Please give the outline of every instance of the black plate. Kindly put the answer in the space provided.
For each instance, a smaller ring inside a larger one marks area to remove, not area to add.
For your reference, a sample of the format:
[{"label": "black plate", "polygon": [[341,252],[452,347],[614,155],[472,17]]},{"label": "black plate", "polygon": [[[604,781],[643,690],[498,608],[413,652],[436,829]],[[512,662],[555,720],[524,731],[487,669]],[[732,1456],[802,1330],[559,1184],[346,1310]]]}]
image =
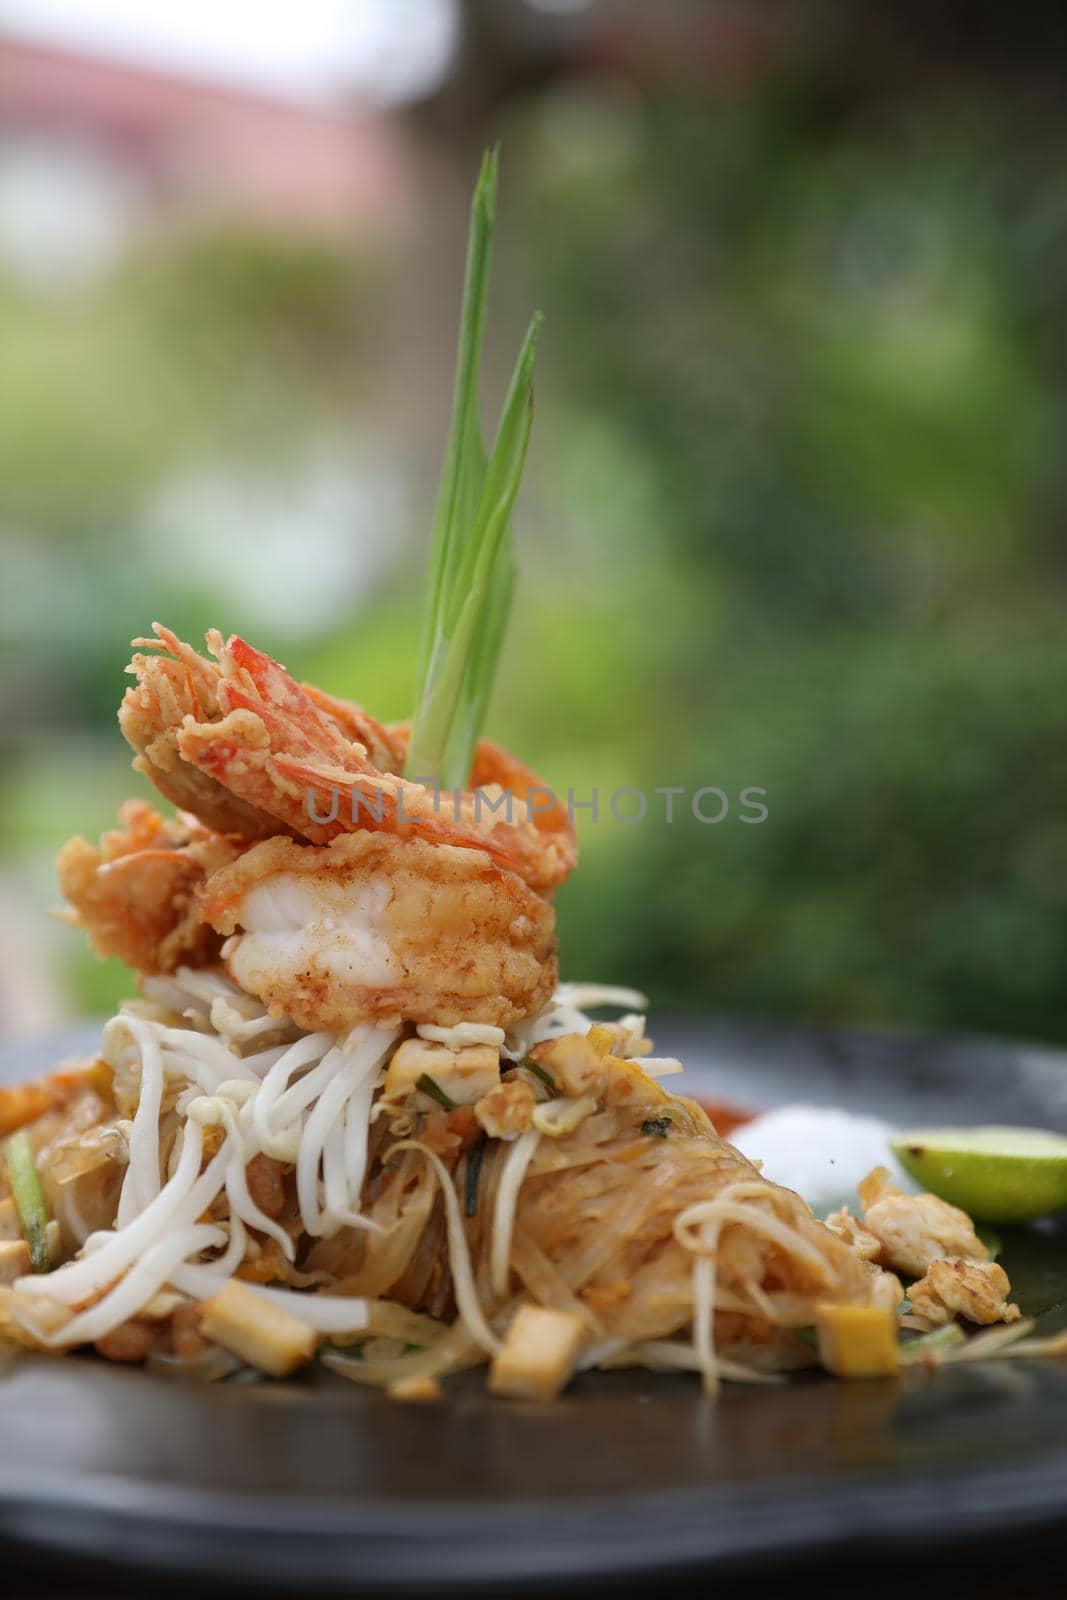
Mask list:
[{"label": "black plate", "polygon": [[[691,1379],[622,1373],[586,1376],[555,1407],[539,1409],[487,1400],[477,1373],[455,1383],[443,1404],[404,1406],[361,1391],[326,1373],[281,1385],[195,1387],[86,1359],[40,1359],[15,1364],[0,1381],[0,1559],[100,1560],[167,1575],[349,1593],[492,1593],[554,1581],[764,1570],[769,1560],[797,1563],[859,1553],[884,1573],[893,1557],[914,1575],[922,1550],[1000,1533],[1024,1548],[1067,1527],[1067,1366],[1043,1363],[950,1369],[935,1376],[846,1385],[810,1376],[777,1391],[734,1389],[710,1406]],[[848,1106],[907,1122],[1004,1120],[1067,1129],[1067,1056],[1026,1045],[720,1025],[658,1030],[657,1045],[689,1057],[700,1089],[755,1106],[796,1099]],[[1055,1225],[1005,1235],[1005,1261],[1021,1304],[1051,1331],[1067,1324],[1067,1233]],[[0,1078],[39,1066],[24,1050],[0,1059]]]}]

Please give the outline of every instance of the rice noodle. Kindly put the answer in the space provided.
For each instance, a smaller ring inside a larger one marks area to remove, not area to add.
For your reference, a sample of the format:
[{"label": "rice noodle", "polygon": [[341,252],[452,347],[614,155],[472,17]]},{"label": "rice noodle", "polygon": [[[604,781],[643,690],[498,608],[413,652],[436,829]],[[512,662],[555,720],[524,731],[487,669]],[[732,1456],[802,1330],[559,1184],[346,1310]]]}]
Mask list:
[{"label": "rice noodle", "polygon": [[[717,1263],[713,1255],[700,1255],[693,1267],[693,1350],[705,1394],[710,1398],[715,1398],[719,1390],[719,1374],[714,1343],[714,1323],[716,1276]],[[712,1238],[717,1239],[718,1226],[712,1228]]]},{"label": "rice noodle", "polygon": [[[303,1126],[296,1166],[297,1189],[304,1231],[315,1238],[338,1230],[343,1226],[370,1227],[368,1219],[358,1212],[359,1189],[350,1189],[347,1176],[347,1155],[351,1155],[354,1174],[361,1165],[359,1141],[354,1131],[348,1138],[345,1123],[349,1100],[374,1078],[383,1057],[399,1035],[398,1029],[382,1029],[369,1024],[353,1029],[343,1045],[335,1046],[318,1069],[324,1073],[329,1065],[331,1075]],[[324,1175],[325,1205],[319,1205],[319,1165],[327,1166],[326,1144],[333,1138],[329,1162]],[[369,1097],[366,1104],[368,1122],[363,1125],[362,1162],[365,1166],[366,1131],[369,1121]]]},{"label": "rice noodle", "polygon": [[[245,1285],[250,1291],[299,1318],[321,1334],[346,1333],[362,1330],[368,1322],[368,1306],[365,1298],[291,1291],[249,1283]],[[167,1280],[196,1300],[209,1299],[219,1292],[220,1283],[209,1267],[195,1263],[179,1266]]]},{"label": "rice noodle", "polygon": [[502,1052],[510,1060],[521,1061],[534,1044],[573,1032],[586,1033],[592,1022],[582,1008],[606,1006],[644,1011],[648,1004],[647,997],[633,989],[604,985],[563,983],[558,986],[548,1007],[538,1015],[516,1023],[508,1030]]},{"label": "rice noodle", "polygon": [[[296,1259],[293,1238],[255,1203],[248,1187],[245,1165],[258,1151],[297,1144],[298,1183],[303,1176],[302,1219],[309,1234],[370,1222],[357,1214],[367,1158],[367,1123],[378,1067],[399,1030],[365,1027],[338,1041],[333,1034],[306,1035],[256,1051],[260,1037],[293,1030],[286,1020],[252,1014],[228,979],[181,970],[174,979],[153,983],[150,998],[170,1015],[190,1011],[206,1029],[222,1023],[229,1038],[124,1010],[104,1027],[105,1050],[120,1071],[138,1070],[138,1103],[129,1135],[130,1153],[113,1230],[83,1238],[77,1260],[51,1273],[21,1278],[15,1284],[14,1312],[39,1343],[62,1346],[95,1340],[138,1313],[167,1281],[199,1296],[212,1295],[241,1266],[248,1249],[248,1227],[275,1240],[288,1261]],[[355,1331],[366,1324],[366,1305],[361,1297],[303,1296],[255,1288],[310,1321],[320,1332]],[[166,1183],[160,1182],[165,1095],[169,1076],[185,1083],[174,1105],[181,1120]],[[59,1328],[46,1329],[32,1310],[34,1302],[78,1307],[102,1296]],[[318,1165],[335,1125],[328,1193],[320,1206]],[[197,1223],[224,1191],[230,1217],[224,1227]],[[202,1171],[205,1126],[224,1126],[225,1138]],[[240,1054],[239,1039],[254,1046],[249,1056]],[[204,1260],[204,1252],[225,1247],[215,1260]]]},{"label": "rice noodle", "polygon": [[75,1305],[97,1294],[123,1272],[176,1221],[196,1184],[203,1148],[203,1135],[199,1124],[192,1122],[186,1125],[178,1168],[153,1202],[130,1223],[112,1234],[93,1234],[87,1241],[78,1259],[49,1273],[33,1275],[17,1279],[14,1288],[20,1293],[47,1298],[62,1304]]},{"label": "rice noodle", "polygon": [[[759,1365],[796,1360],[787,1330],[811,1320],[814,1294],[866,1303],[868,1268],[818,1225],[800,1199],[761,1179],[743,1157],[719,1140],[699,1107],[683,1099],[651,1101],[671,1109],[670,1138],[649,1137],[641,1106],[565,1098],[557,1102],[579,1125],[489,1142],[467,1221],[457,1193],[469,1183],[471,1155],[439,1111],[429,1113],[436,1139],[407,1136],[427,1114],[383,1108],[384,1065],[403,1030],[365,1023],[345,1034],[301,1032],[217,973],[180,971],[172,977],[144,980],[144,994],[105,1026],[104,1049],[132,1118],[115,1228],[86,1236],[74,1262],[53,1272],[16,1281],[11,1312],[27,1333],[49,1349],[93,1342],[140,1314],[166,1288],[197,1301],[209,1300],[238,1272],[249,1290],[328,1337],[365,1344],[361,1355],[325,1352],[326,1364],[350,1379],[378,1385],[458,1371],[500,1351],[499,1333],[522,1298],[584,1319],[591,1339],[580,1366],[642,1365],[657,1370],[698,1370],[711,1396],[722,1381],[772,1382]],[[507,1032],[474,1024],[418,1031],[447,1049],[489,1044],[513,1061],[534,1042],[593,1026],[578,1005],[644,1006],[640,994],[593,986],[561,986],[549,1008]],[[647,1050],[641,1015],[613,1024],[618,1054]],[[247,1169],[258,1156],[284,1167],[259,1178],[282,1186],[272,1215]],[[652,1077],[676,1069],[671,1058],[645,1058],[640,1064]],[[73,1195],[60,1194],[70,1226],[83,1234]],[[523,1295],[510,1295],[513,1271]]]},{"label": "rice noodle", "polygon": [[451,1374],[482,1363],[486,1353],[471,1337],[462,1322],[442,1330],[437,1338],[423,1348],[391,1359],[355,1357],[345,1352],[327,1349],[322,1352],[321,1360],[329,1369],[350,1380],[370,1387],[383,1388],[407,1378],[429,1378]]},{"label": "rice noodle", "polygon": [[696,1240],[686,1231],[702,1221],[742,1223],[749,1230],[763,1235],[777,1244],[783,1251],[807,1262],[823,1281],[827,1280],[827,1263],[817,1250],[798,1235],[794,1229],[754,1205],[737,1202],[724,1196],[719,1199],[701,1203],[692,1207],[677,1220],[675,1227],[676,1238],[688,1248],[713,1254],[718,1230],[711,1236],[699,1235]]},{"label": "rice noodle", "polygon": [[509,1278],[511,1243],[514,1227],[517,1198],[531,1160],[541,1139],[541,1134],[535,1128],[520,1137],[508,1151],[499,1180],[494,1207],[490,1259],[490,1281],[494,1293],[501,1297],[507,1293]]},{"label": "rice noodle", "polygon": [[164,1068],[156,1029],[134,1017],[121,1016],[111,1020],[104,1028],[102,1046],[106,1060],[124,1030],[136,1044],[140,1053],[140,1080],[138,1106],[129,1137],[129,1163],[119,1202],[117,1225],[122,1227],[147,1206],[160,1192],[160,1169],[158,1127],[164,1084]]},{"label": "rice noodle", "polygon": [[589,1325],[594,1335],[602,1333],[598,1319],[582,1301],[578,1299],[555,1265],[534,1240],[522,1228],[516,1228],[511,1244],[510,1259],[511,1266],[539,1304],[581,1316]]},{"label": "rice noodle", "polygon": [[201,1225],[190,1225],[172,1230],[149,1248],[109,1294],[56,1330],[50,1331],[39,1326],[17,1301],[12,1304],[13,1315],[38,1342],[52,1348],[97,1341],[137,1314],[171,1277],[176,1267],[188,1256],[223,1243],[226,1236],[220,1228]]},{"label": "rice noodle", "polygon": [[[711,1397],[718,1393],[722,1362],[716,1358],[714,1328],[720,1235],[725,1225],[738,1224],[772,1242],[787,1255],[802,1261],[824,1284],[829,1280],[830,1266],[822,1255],[792,1227],[767,1212],[756,1203],[761,1200],[779,1201],[786,1193],[769,1184],[757,1181],[731,1184],[712,1200],[698,1202],[678,1214],[673,1223],[674,1236],[683,1247],[697,1255],[693,1265],[693,1354],[702,1376],[705,1392]],[[772,1323],[778,1320],[764,1297],[763,1313]],[[745,1286],[749,1295],[756,1299],[760,1286],[750,1281]]]},{"label": "rice noodle", "polygon": [[473,1340],[492,1356],[500,1349],[500,1341],[488,1326],[479,1303],[470,1256],[458,1203],[449,1172],[438,1156],[419,1140],[408,1140],[393,1146],[393,1152],[409,1149],[418,1150],[430,1164],[438,1180],[445,1208],[450,1267],[459,1318]]},{"label": "rice noodle", "polygon": [[[701,1366],[692,1346],[665,1340],[650,1340],[629,1344],[620,1352],[611,1351],[601,1354],[598,1364],[608,1368],[643,1366],[655,1370],[701,1371]],[[783,1374],[762,1372],[717,1354],[716,1367],[718,1376],[735,1382],[762,1385],[778,1385],[785,1381]]]},{"label": "rice noodle", "polygon": [[242,1154],[232,1160],[226,1171],[225,1187],[232,1217],[239,1218],[245,1225],[274,1239],[289,1262],[295,1262],[295,1248],[292,1238],[275,1220],[267,1216],[254,1202],[248,1189],[244,1158]]},{"label": "rice noodle", "polygon": [[[333,1045],[334,1035],[326,1033],[304,1035],[287,1048],[266,1075],[256,1096],[253,1115],[258,1145],[263,1152],[281,1161],[295,1161],[299,1139],[295,1123],[289,1123],[284,1132],[275,1132],[272,1123],[272,1113],[276,1113],[279,1119],[288,1115],[294,1116],[304,1108],[298,1099],[283,1105],[282,1100],[294,1072],[315,1062],[321,1063]],[[310,1097],[314,1099],[321,1073],[310,1090]],[[308,1080],[304,1080],[304,1092],[308,1093]]]}]

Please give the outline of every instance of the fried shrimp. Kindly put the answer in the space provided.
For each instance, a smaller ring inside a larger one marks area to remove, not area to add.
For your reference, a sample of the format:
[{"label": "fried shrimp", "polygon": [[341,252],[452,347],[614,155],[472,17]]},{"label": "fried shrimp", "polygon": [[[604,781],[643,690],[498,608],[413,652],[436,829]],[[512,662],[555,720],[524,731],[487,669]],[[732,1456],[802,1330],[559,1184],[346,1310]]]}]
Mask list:
[{"label": "fried shrimp", "polygon": [[444,796],[437,789],[398,776],[408,738],[405,726],[386,729],[362,709],[296,683],[279,664],[235,635],[224,641],[214,629],[206,636],[215,661],[209,661],[157,623],[155,640],[134,641],[163,651],[154,657],[136,653],[130,666],[139,683],[127,693],[120,711],[120,727],[138,754],[135,764],[174,802],[193,811],[207,826],[255,839],[283,833],[323,845],[338,835],[368,829],[455,847],[480,849],[542,894],[564,881],[576,861],[575,833],[566,811],[530,770],[488,741],[478,747],[471,774],[475,790]]},{"label": "fried shrimp", "polygon": [[232,936],[223,951],[231,976],[242,989],[307,1029],[349,1029],[359,1022],[397,1019],[450,1026],[467,1020],[501,1027],[540,1010],[550,997],[557,979],[553,908],[516,875],[499,869],[484,852],[399,839],[387,833],[340,834],[327,847],[304,846],[284,837],[261,842],[211,877],[197,893],[201,914],[220,934]]},{"label": "fried shrimp", "polygon": [[135,640],[133,644],[157,647],[161,640],[170,653],[151,657],[135,653],[129,668],[139,680],[125,695],[119,709],[120,730],[137,753],[134,764],[171,803],[196,815],[206,827],[254,840],[287,831],[279,819],[245,800],[214,777],[184,759],[177,740],[185,720],[201,717],[220,722],[223,715],[219,701],[220,669],[157,624],[158,640]]},{"label": "fried shrimp", "polygon": [[143,973],[170,973],[180,965],[198,966],[217,959],[220,941],[216,932],[203,919],[194,893],[210,874],[234,859],[243,847],[242,842],[213,833],[190,816],[166,819],[143,801],[130,800],[119,809],[121,827],[103,834],[98,848],[76,835],[61,848],[57,860],[58,884],[70,907],[60,914],[71,924],[84,929],[99,956],[116,956]]}]

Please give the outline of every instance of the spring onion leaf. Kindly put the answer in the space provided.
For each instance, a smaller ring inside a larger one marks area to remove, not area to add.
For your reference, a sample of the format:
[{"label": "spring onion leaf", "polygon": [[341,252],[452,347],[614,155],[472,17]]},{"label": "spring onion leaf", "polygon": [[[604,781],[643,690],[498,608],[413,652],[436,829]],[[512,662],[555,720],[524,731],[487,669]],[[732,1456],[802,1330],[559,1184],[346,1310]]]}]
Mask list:
[{"label": "spring onion leaf", "polygon": [[901,1344],[899,1356],[901,1363],[906,1365],[923,1360],[931,1354],[965,1344],[966,1336],[958,1324],[950,1323],[942,1327],[907,1340]]},{"label": "spring onion leaf", "polygon": [[457,1104],[437,1082],[434,1078],[426,1073],[422,1073],[416,1082],[416,1087],[431,1098],[435,1100],[445,1109],[451,1111],[457,1109]]},{"label": "spring onion leaf", "polygon": [[641,1131],[644,1135],[667,1139],[671,1123],[670,1117],[661,1116],[645,1120],[641,1126]]},{"label": "spring onion leaf", "polygon": [[499,660],[515,583],[515,564],[509,521],[520,484],[532,421],[532,382],[539,315],[532,320],[515,368],[491,455],[487,456],[478,415],[478,387],[486,318],[491,240],[495,214],[497,151],[485,156],[473,200],[451,426],[435,513],[430,556],[429,590],[419,655],[416,704],[404,776],[453,788],[465,787]]},{"label": "spring onion leaf", "polygon": [[28,1134],[23,1130],[13,1135],[7,1144],[7,1164],[12,1193],[25,1240],[29,1248],[33,1272],[48,1272],[52,1265],[47,1236],[49,1218],[44,1196],[37,1170],[33,1147]]},{"label": "spring onion leaf", "polygon": [[539,1078],[554,1098],[561,1096],[561,1090],[554,1077],[531,1056],[523,1058],[522,1066]]},{"label": "spring onion leaf", "polygon": [[483,1131],[468,1153],[465,1192],[465,1213],[467,1217],[473,1217],[477,1214],[478,1198],[478,1184],[488,1136]]},{"label": "spring onion leaf", "polygon": [[444,783],[446,787],[466,786],[475,748],[484,724],[509,619],[517,576],[517,567],[509,528],[505,531],[504,542],[492,572],[489,593],[446,750]]},{"label": "spring onion leaf", "polygon": [[435,510],[430,552],[428,602],[424,616],[418,668],[418,685],[424,685],[437,642],[450,565],[450,555],[459,527],[473,516],[484,478],[486,461],[477,408],[478,382],[486,319],[491,242],[495,213],[498,155],[495,148],[485,154],[472,202],[458,355],[454,385],[452,419]]}]

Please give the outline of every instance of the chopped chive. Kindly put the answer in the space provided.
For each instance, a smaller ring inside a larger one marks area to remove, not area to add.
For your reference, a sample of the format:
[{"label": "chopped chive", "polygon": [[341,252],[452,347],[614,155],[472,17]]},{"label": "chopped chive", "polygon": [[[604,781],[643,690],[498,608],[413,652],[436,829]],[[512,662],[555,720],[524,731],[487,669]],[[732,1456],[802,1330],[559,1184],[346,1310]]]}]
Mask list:
[{"label": "chopped chive", "polygon": [[532,1057],[528,1056],[522,1060],[522,1065],[540,1079],[553,1097],[558,1097],[562,1094],[560,1088],[553,1076]]},{"label": "chopped chive", "polygon": [[404,772],[407,778],[439,782],[446,788],[466,787],[501,651],[515,580],[515,563],[509,522],[521,479],[532,420],[532,380],[539,316],[532,321],[517,362],[492,453],[487,455],[478,415],[478,388],[485,328],[498,158],[494,149],[485,156],[473,198],[451,424],[431,537],[429,588],[420,646],[415,709]]},{"label": "chopped chive", "polygon": [[424,1073],[417,1079],[416,1087],[421,1091],[438,1102],[445,1109],[450,1111],[457,1109],[457,1104],[437,1082],[428,1073]]},{"label": "chopped chive", "polygon": [[473,1217],[477,1214],[478,1198],[478,1186],[487,1138],[484,1130],[468,1152],[465,1191],[465,1213],[467,1217]]},{"label": "chopped chive", "polygon": [[7,1145],[7,1163],[12,1192],[24,1238],[29,1248],[32,1270],[39,1273],[51,1270],[52,1264],[47,1235],[49,1217],[38,1173],[32,1144],[27,1133],[21,1130],[12,1136]]},{"label": "chopped chive", "polygon": [[966,1343],[966,1335],[957,1323],[950,1323],[945,1326],[902,1342],[899,1353],[899,1359],[905,1365],[921,1360],[931,1353],[955,1347]]},{"label": "chopped chive", "polygon": [[670,1117],[661,1116],[645,1120],[641,1126],[642,1133],[646,1135],[666,1139],[671,1126]]}]

